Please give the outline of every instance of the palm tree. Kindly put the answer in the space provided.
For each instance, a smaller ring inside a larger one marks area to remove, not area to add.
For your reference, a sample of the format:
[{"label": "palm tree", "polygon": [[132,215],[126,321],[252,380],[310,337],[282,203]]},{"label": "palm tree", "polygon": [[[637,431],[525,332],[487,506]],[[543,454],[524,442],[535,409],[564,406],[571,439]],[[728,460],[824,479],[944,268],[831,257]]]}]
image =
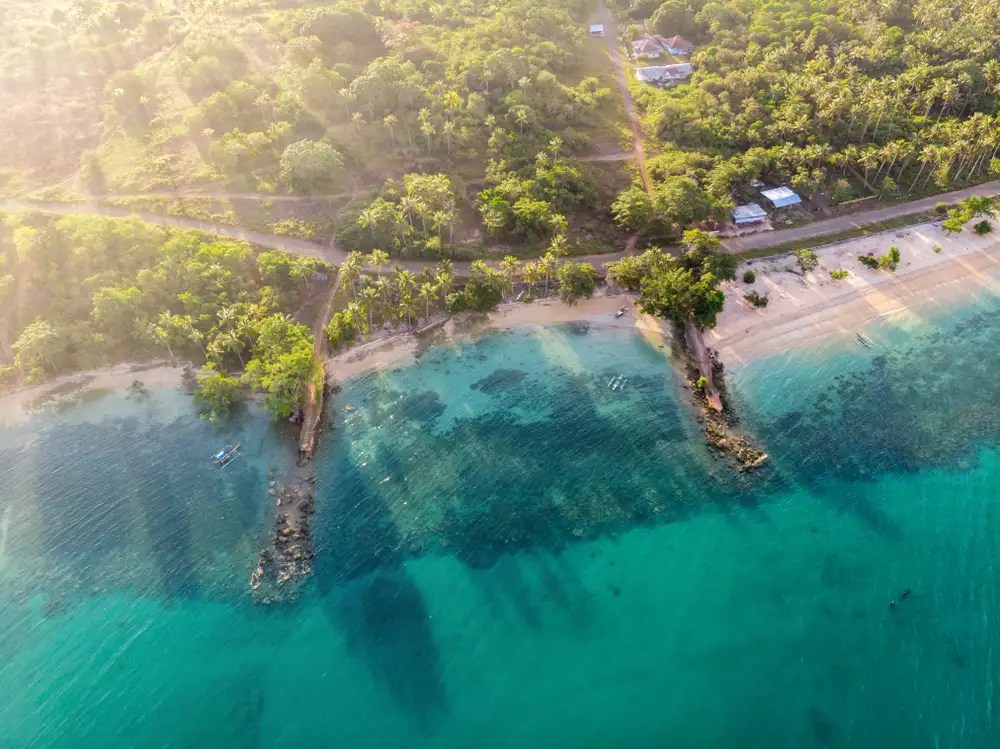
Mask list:
[{"label": "palm tree", "polygon": [[412,319],[419,313],[416,305],[416,301],[411,293],[407,292],[401,296],[398,307],[399,313],[403,315],[406,319],[409,327],[413,327]]},{"label": "palm tree", "polygon": [[548,296],[551,277],[558,264],[558,260],[554,253],[551,250],[546,252],[539,262],[544,273],[545,281],[545,296]]},{"label": "palm tree", "polygon": [[504,275],[505,300],[508,294],[512,292],[515,278],[521,272],[521,262],[514,256],[508,255],[503,258],[500,263],[500,269]]},{"label": "palm tree", "polygon": [[522,273],[524,280],[528,285],[528,295],[530,298],[532,287],[543,277],[543,272],[539,260],[532,262],[525,262],[523,266]]},{"label": "palm tree", "polygon": [[238,335],[232,331],[221,331],[213,340],[209,345],[209,351],[214,357],[229,352],[236,354],[241,364],[241,369],[245,369],[245,362],[242,356],[243,343]]},{"label": "palm tree", "polygon": [[341,280],[347,282],[351,287],[353,299],[357,300],[357,289],[356,285],[361,273],[361,269],[365,263],[365,259],[363,254],[357,251],[352,251],[347,255],[340,268]]},{"label": "palm tree", "polygon": [[360,305],[368,311],[368,331],[372,330],[374,323],[374,307],[379,295],[374,286],[370,284],[366,284],[361,290],[359,294]]},{"label": "palm tree", "polygon": [[393,273],[393,279],[396,285],[397,291],[400,296],[410,292],[416,288],[416,278],[413,273],[399,266],[394,266]]},{"label": "palm tree", "polygon": [[387,114],[383,120],[383,124],[390,134],[393,150],[397,148],[394,130],[395,126],[398,124],[398,120],[396,116],[392,114]]},{"label": "palm tree", "polygon": [[315,268],[315,263],[313,259],[299,256],[294,258],[289,270],[289,276],[293,279],[303,282],[304,285],[307,278],[311,276]]},{"label": "palm tree", "polygon": [[552,253],[556,259],[567,256],[569,253],[569,246],[567,240],[563,234],[558,234],[551,240],[548,251]]},{"label": "palm tree", "polygon": [[389,262],[389,256],[387,252],[377,249],[373,249],[366,258],[369,266],[375,270],[378,278],[381,278],[381,268]]},{"label": "palm tree", "polygon": [[443,259],[439,262],[436,277],[437,286],[442,295],[442,299],[446,302],[448,293],[450,293],[454,283],[454,269],[453,262],[448,259]]},{"label": "palm tree", "polygon": [[231,305],[230,306],[222,307],[217,314],[217,325],[219,329],[226,331],[230,330],[237,320],[237,311],[235,307]]},{"label": "palm tree", "polygon": [[374,286],[382,305],[381,313],[384,318],[389,310],[389,302],[392,296],[392,285],[389,279],[379,277]]},{"label": "palm tree", "polygon": [[171,360],[175,358],[170,343],[173,338],[174,332],[174,316],[168,311],[164,311],[159,314],[156,323],[150,324],[150,333],[154,339],[166,347]]},{"label": "palm tree", "polygon": [[430,317],[429,310],[430,304],[436,295],[436,287],[431,282],[424,282],[420,287],[419,292],[419,296],[425,305],[425,318],[428,322]]},{"label": "palm tree", "polygon": [[449,157],[452,155],[452,139],[455,133],[456,125],[455,121],[451,120],[446,120],[442,126],[442,131],[445,136],[447,149]]}]

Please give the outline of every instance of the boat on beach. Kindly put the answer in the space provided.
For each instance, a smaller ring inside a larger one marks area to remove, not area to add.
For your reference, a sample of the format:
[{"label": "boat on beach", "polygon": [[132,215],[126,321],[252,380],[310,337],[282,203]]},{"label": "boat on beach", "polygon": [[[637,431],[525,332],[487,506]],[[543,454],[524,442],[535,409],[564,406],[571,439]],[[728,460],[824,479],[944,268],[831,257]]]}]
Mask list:
[{"label": "boat on beach", "polygon": [[224,467],[234,460],[239,455],[240,443],[236,443],[235,445],[229,446],[212,456],[213,462],[220,467]]},{"label": "boat on beach", "polygon": [[623,306],[616,311],[615,316],[617,318],[621,318],[626,312],[626,308],[627,307]]}]

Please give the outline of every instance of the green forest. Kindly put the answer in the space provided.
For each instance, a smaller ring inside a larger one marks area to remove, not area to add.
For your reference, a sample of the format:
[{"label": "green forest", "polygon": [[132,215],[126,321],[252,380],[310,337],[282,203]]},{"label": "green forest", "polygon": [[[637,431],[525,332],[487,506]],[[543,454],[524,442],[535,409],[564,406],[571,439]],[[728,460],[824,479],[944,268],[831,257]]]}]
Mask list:
[{"label": "green forest", "polygon": [[[614,0],[610,40],[587,33],[602,8],[589,0],[340,0],[165,0],[111,3],[94,0],[17,1],[0,5],[0,196],[60,202],[89,201],[211,220],[331,243],[346,253],[337,305],[324,333],[334,348],[350,345],[386,325],[415,326],[438,311],[491,310],[524,282],[526,295],[556,291],[569,303],[593,293],[599,270],[566,258],[635,246],[648,251],[610,266],[611,280],[640,293],[642,308],[678,321],[692,317],[710,327],[722,305],[718,282],[732,277],[732,266],[708,233],[739,203],[757,200],[761,186],[789,185],[821,216],[859,199],[890,203],[1000,177],[1000,14],[985,0],[771,0]],[[315,364],[307,354],[332,271],[313,260],[135,220],[26,213],[9,214],[0,233],[0,364],[6,380],[35,379],[124,359],[167,355],[211,364],[203,389],[223,411],[242,383],[268,393],[275,415],[293,413]],[[630,42],[647,33],[684,36],[694,44],[689,81],[664,88],[636,82]],[[648,189],[632,159],[632,131],[608,45],[619,51],[641,126],[651,182]],[[454,261],[476,260],[456,279]],[[950,226],[980,213],[959,210]],[[404,264],[426,260],[424,273]]]},{"label": "green forest", "polygon": [[[565,216],[581,239],[607,232],[610,198],[627,177],[619,165],[586,167],[563,162],[594,149],[617,149],[624,123],[620,97],[611,95],[605,45],[586,38],[587,0],[481,2],[451,1],[298,3],[272,1],[115,3],[76,1],[43,6],[21,2],[0,10],[4,39],[0,64],[0,145],[8,155],[0,170],[0,191],[25,194],[126,196],[126,205],[187,210],[177,201],[141,197],[177,190],[223,190],[231,194],[311,196],[300,213],[269,224],[274,231],[312,237],[335,228],[347,249],[372,249],[365,216],[382,211],[377,230],[390,232],[383,250],[440,254],[458,243],[479,246],[495,241],[544,241]],[[425,202],[410,186],[425,175],[441,175],[448,197]],[[406,232],[387,226],[386,203],[397,205],[405,198]],[[254,220],[230,208],[217,211],[235,221]]]},{"label": "green forest", "polygon": [[713,216],[723,219],[733,204],[759,199],[754,183],[785,184],[819,205],[834,205],[870,195],[890,201],[952,189],[1000,176],[1000,117],[1000,17],[994,4],[978,0],[825,0],[729,1],[669,0],[665,4],[641,2],[618,8],[633,24],[626,33],[634,38],[644,22],[651,32],[684,35],[695,44],[691,82],[671,88],[633,87],[646,130],[658,151],[648,162],[655,185],[651,201],[638,189],[626,191],[615,206],[622,224],[638,228],[659,222],[672,226]]},{"label": "green forest", "polygon": [[222,378],[227,370],[245,371],[245,384],[269,394],[268,406],[276,416],[292,415],[312,370],[313,339],[308,327],[292,317],[313,294],[324,270],[317,261],[276,252],[256,252],[246,243],[227,241],[190,231],[171,231],[134,219],[109,219],[79,215],[56,218],[35,213],[8,217],[0,264],[0,346],[12,363],[0,369],[0,378],[36,382],[58,374],[121,361],[165,356],[206,363]]}]

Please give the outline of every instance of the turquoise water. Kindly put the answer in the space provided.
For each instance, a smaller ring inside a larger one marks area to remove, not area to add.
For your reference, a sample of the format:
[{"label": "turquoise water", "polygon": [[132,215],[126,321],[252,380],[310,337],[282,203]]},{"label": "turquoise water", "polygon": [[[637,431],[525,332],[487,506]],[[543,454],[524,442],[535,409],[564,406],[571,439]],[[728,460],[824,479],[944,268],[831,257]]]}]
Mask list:
[{"label": "turquoise water", "polygon": [[[248,602],[246,582],[272,515],[265,474],[288,462],[288,441],[255,410],[234,427],[217,428],[193,418],[184,395],[157,389],[146,400],[104,395],[0,433],[0,747],[649,747],[993,747],[1000,732],[992,701],[1000,678],[1000,602],[995,581],[998,541],[1000,303],[986,298],[938,319],[869,331],[877,347],[792,353],[736,368],[729,375],[747,427],[774,456],[769,469],[756,477],[737,476],[707,455],[663,350],[625,331],[555,327],[510,332],[424,354],[417,364],[353,381],[331,403],[330,427],[318,457],[317,571],[296,605],[263,609]],[[217,445],[238,439],[248,446],[245,458],[218,472],[205,460]],[[619,372],[630,377],[624,393],[611,393],[605,384]]]}]

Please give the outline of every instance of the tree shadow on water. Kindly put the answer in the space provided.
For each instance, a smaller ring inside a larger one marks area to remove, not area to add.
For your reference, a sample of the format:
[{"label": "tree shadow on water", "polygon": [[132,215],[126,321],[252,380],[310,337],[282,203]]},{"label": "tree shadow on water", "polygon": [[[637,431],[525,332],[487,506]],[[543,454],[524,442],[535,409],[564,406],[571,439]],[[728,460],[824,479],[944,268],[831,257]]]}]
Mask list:
[{"label": "tree shadow on water", "polygon": [[438,649],[423,595],[406,568],[400,536],[388,507],[378,493],[368,491],[364,479],[354,466],[345,461],[337,468],[344,473],[338,477],[339,487],[347,490],[341,496],[325,498],[335,519],[324,529],[323,548],[319,554],[316,575],[326,616],[345,631],[351,647],[396,702],[424,729],[432,728],[445,712],[447,705]]}]

